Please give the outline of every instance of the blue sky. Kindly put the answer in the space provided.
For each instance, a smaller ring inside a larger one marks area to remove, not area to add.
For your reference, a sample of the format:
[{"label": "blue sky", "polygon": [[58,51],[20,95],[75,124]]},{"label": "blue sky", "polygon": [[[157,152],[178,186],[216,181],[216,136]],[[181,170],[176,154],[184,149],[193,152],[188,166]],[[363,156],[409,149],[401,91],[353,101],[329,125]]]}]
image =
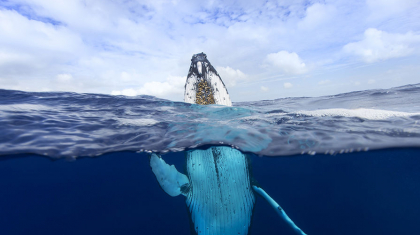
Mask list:
[{"label": "blue sky", "polygon": [[92,0],[0,0],[0,88],[30,91],[67,91],[124,95],[138,95],[145,94],[179,101],[183,100],[183,89],[191,58],[194,53],[205,52],[225,82],[233,101],[247,101],[288,97],[329,95],[358,90],[386,88],[420,82],[420,0],[310,1],[289,0],[275,1],[226,1]]}]

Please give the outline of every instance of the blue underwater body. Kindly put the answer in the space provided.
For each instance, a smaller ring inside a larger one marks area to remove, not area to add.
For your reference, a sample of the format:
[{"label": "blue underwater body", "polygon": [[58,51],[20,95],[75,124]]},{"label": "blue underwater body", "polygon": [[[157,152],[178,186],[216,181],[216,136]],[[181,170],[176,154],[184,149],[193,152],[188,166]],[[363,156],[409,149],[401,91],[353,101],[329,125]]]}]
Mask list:
[{"label": "blue underwater body", "polygon": [[[258,182],[282,207],[296,224],[307,234],[416,234],[420,229],[420,182],[420,85],[410,85],[386,90],[371,90],[314,98],[289,98],[266,101],[234,103],[233,107],[213,105],[207,106],[168,101],[148,96],[129,97],[70,93],[33,93],[0,89],[0,234],[190,234],[190,227],[185,198],[168,196],[160,187],[149,166],[148,152],[157,152],[163,155],[167,163],[174,164],[181,173],[185,166],[185,151],[216,145],[224,145],[237,148],[250,156],[253,176]],[[249,234],[295,234],[261,197],[257,196]]]}]

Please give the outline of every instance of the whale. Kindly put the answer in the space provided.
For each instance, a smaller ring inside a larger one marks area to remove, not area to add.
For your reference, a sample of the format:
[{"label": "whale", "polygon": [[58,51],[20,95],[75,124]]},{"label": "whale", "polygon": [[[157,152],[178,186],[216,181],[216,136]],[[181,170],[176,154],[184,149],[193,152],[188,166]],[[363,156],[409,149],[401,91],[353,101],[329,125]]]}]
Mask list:
[{"label": "whale", "polygon": [[[257,184],[252,175],[249,157],[237,149],[226,146],[212,146],[206,149],[197,149],[186,151],[185,158],[186,164],[186,174],[181,173],[172,165],[167,164],[159,154],[154,153],[150,154],[150,167],[163,191],[173,197],[181,195],[185,196],[191,223],[191,234],[216,235],[245,235],[249,233],[255,201],[255,192],[267,201],[285,222],[291,226],[298,234],[305,234],[287,215],[277,202],[273,199]],[[218,105],[233,106],[225,85],[216,70],[207,59],[207,55],[202,52],[193,55],[185,85],[184,96],[184,102],[201,105]]]}]

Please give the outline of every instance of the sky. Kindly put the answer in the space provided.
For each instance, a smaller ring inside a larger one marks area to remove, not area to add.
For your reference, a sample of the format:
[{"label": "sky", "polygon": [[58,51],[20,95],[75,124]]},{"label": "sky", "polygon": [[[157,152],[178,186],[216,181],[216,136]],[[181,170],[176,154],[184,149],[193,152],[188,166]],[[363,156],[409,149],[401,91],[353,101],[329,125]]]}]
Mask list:
[{"label": "sky", "polygon": [[420,0],[344,0],[328,1],[288,0],[268,1],[252,0],[232,1],[128,0],[0,0],[0,89],[8,89],[28,91],[64,91],[134,96],[139,95],[149,95],[182,102],[185,82],[193,54],[204,52],[223,80],[233,101],[252,101],[291,97],[331,95],[359,90],[382,89],[420,82]]}]

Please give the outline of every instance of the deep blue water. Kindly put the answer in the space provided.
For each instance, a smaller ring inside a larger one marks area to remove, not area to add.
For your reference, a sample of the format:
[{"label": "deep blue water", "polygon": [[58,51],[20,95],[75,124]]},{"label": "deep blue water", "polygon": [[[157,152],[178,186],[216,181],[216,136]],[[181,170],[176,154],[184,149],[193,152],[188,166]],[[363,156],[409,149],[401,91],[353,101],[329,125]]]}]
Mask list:
[{"label": "deep blue water", "polygon": [[[47,158],[31,155],[22,156],[0,161],[0,220],[1,234],[140,234],[189,234],[188,216],[184,196],[170,197],[160,188],[148,164],[148,157],[145,153],[117,152],[94,158],[85,158],[70,162],[65,160],[53,161]],[[270,195],[275,198],[297,225],[308,234],[336,235],[407,234],[416,234],[420,229],[418,221],[420,217],[420,149],[405,148],[381,150],[337,155],[307,155],[277,158],[251,157],[254,176]],[[294,234],[261,197],[257,197],[252,226],[250,234]],[[181,170],[184,158],[183,153],[173,153],[164,156],[166,161],[176,165]]]},{"label": "deep blue water", "polygon": [[[381,90],[371,90],[321,97],[288,98],[266,101],[234,103],[234,107],[204,106],[169,101],[147,96],[130,97],[69,93],[33,93],[0,89],[0,234],[189,234],[190,228],[185,198],[181,196],[172,198],[161,189],[149,165],[148,153],[152,151],[162,154],[166,162],[173,164],[182,172],[184,167],[184,150],[220,145],[232,146],[250,155],[254,178],[282,207],[296,224],[308,235],[324,234],[361,234],[417,234],[420,229],[420,147],[420,84]],[[250,234],[294,234],[264,200],[257,196]]]}]

